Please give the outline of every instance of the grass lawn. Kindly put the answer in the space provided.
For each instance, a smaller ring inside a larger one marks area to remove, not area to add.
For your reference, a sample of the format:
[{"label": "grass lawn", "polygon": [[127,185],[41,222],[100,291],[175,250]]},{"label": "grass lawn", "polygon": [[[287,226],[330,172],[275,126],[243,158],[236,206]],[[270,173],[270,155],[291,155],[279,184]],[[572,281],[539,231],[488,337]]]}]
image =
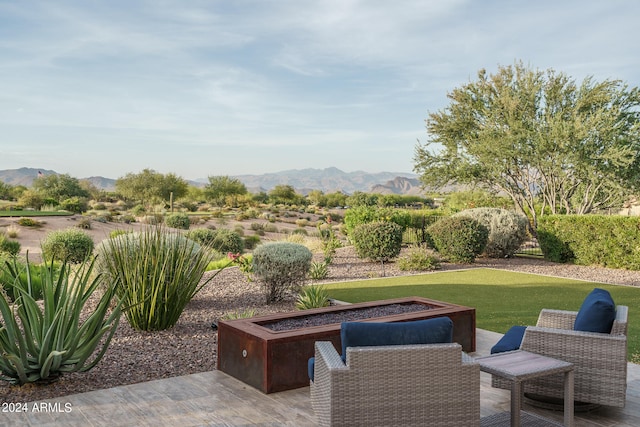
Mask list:
[{"label": "grass lawn", "polygon": [[577,311],[585,297],[594,287],[604,288],[610,292],[616,304],[629,306],[628,345],[628,359],[633,362],[640,363],[640,309],[640,288],[604,284],[493,269],[471,269],[437,273],[326,284],[325,287],[332,298],[352,303],[410,296],[418,296],[476,308],[476,322],[478,328],[504,333],[513,325],[535,325],[539,313],[542,308],[547,308]]},{"label": "grass lawn", "polygon": [[19,210],[0,210],[0,217],[31,217],[54,216],[69,216],[73,214],[65,211],[41,211]]}]

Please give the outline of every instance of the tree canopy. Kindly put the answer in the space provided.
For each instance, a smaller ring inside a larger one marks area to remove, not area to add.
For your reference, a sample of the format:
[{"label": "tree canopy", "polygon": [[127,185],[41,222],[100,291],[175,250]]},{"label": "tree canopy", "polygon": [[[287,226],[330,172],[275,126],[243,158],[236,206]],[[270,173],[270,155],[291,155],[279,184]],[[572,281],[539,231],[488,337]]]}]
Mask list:
[{"label": "tree canopy", "polygon": [[171,173],[165,175],[150,169],[144,169],[141,173],[130,173],[116,180],[116,190],[125,197],[134,200],[139,200],[143,203],[155,203],[163,201],[169,201],[172,193],[175,200],[187,194],[189,186],[186,180]]},{"label": "tree canopy", "polygon": [[589,76],[579,84],[569,77],[551,69],[543,71],[526,67],[520,62],[510,66],[501,66],[495,74],[489,74],[483,69],[478,72],[478,79],[465,84],[449,93],[450,105],[444,109],[429,115],[425,122],[430,139],[423,145],[418,143],[415,150],[414,168],[425,185],[438,188],[450,184],[466,184],[503,191],[512,198],[519,211],[530,214],[535,226],[538,212],[583,214],[598,209],[620,206],[624,199],[640,189],[640,89],[630,87],[618,80],[596,81]]},{"label": "tree canopy", "polygon": [[228,176],[208,176],[208,184],[205,185],[204,194],[206,198],[219,206],[224,206],[224,205],[229,197],[229,205],[236,205],[237,197],[249,193],[246,187],[238,178],[231,178]]},{"label": "tree canopy", "polygon": [[67,174],[52,174],[50,175],[41,176],[34,180],[33,185],[33,189],[46,198],[49,198],[61,202],[66,199],[74,197],[89,197],[89,192],[82,187],[79,180]]}]

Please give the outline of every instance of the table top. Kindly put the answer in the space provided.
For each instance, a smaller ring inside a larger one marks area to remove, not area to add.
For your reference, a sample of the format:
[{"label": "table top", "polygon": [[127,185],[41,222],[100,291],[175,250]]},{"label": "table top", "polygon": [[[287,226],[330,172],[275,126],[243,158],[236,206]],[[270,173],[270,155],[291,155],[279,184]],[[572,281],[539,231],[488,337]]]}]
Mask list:
[{"label": "table top", "polygon": [[482,371],[497,375],[510,380],[524,380],[548,375],[556,373],[563,373],[573,370],[573,364],[571,363],[545,356],[520,350],[510,352],[498,353],[488,356],[480,357],[475,359],[479,364]]}]

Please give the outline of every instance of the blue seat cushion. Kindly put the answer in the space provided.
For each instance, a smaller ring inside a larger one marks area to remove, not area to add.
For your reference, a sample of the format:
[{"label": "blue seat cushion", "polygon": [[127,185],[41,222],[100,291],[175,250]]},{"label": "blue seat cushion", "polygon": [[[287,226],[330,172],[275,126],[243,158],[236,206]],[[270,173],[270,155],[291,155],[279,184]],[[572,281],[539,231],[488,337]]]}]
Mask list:
[{"label": "blue seat cushion", "polygon": [[520,348],[524,334],[526,330],[526,326],[512,326],[504,335],[491,349],[491,354],[517,350]]},{"label": "blue seat cushion", "polygon": [[345,360],[347,347],[399,345],[445,343],[451,343],[453,336],[453,323],[449,317],[440,317],[431,319],[403,322],[345,322],[341,324],[341,338],[342,350],[341,357]]},{"label": "blue seat cushion", "polygon": [[[431,319],[403,322],[345,322],[341,324],[342,360],[346,362],[346,347],[397,345],[451,343],[453,338],[453,323],[449,317],[440,317]],[[314,381],[314,370],[315,358],[309,358],[308,363],[308,373],[310,380]]]},{"label": "blue seat cushion", "polygon": [[583,302],[577,314],[573,330],[580,331],[606,333],[610,333],[616,316],[615,304],[609,292],[600,288],[595,288],[587,296]]}]

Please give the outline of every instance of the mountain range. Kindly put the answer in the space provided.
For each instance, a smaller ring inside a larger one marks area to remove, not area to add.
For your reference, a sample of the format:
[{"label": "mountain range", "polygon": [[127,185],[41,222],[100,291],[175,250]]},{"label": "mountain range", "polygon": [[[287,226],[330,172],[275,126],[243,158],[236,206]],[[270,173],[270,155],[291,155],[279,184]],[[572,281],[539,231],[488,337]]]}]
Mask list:
[{"label": "mountain range", "polygon": [[[423,191],[416,174],[387,172],[370,173],[362,171],[346,172],[334,167],[323,169],[295,169],[259,175],[236,175],[230,177],[240,180],[250,192],[255,193],[262,191],[267,192],[278,185],[290,185],[302,194],[307,194],[312,190],[318,190],[328,193],[340,191],[346,194],[351,194],[356,191],[385,194],[423,195]],[[30,187],[39,174],[48,175],[58,173],[52,170],[22,167],[18,169],[0,170],[0,181],[13,186],[18,185]],[[112,192],[115,188],[115,179],[97,176],[79,178],[90,182],[98,188]],[[188,182],[193,185],[203,186],[208,182],[206,178]]]}]

